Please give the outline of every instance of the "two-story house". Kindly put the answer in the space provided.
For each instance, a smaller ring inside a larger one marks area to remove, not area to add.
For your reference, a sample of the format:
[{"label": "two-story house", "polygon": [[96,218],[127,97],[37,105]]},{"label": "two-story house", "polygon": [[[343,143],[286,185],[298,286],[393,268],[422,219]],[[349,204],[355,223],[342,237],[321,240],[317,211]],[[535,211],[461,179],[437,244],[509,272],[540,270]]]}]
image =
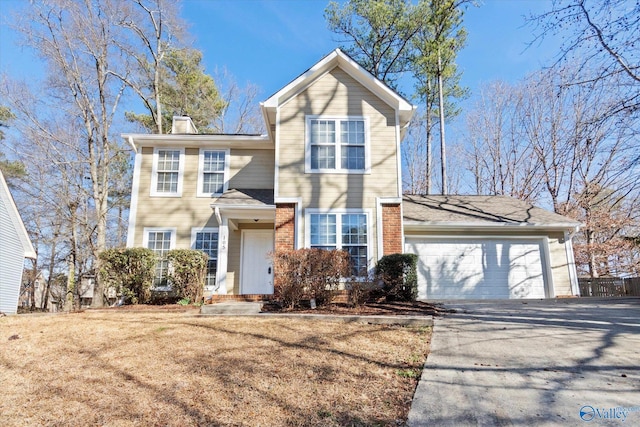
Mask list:
[{"label": "two-story house", "polygon": [[[372,271],[382,255],[407,251],[419,254],[419,293],[421,298],[538,298],[577,294],[571,237],[579,223],[513,199],[487,196],[403,196],[402,189],[400,144],[416,107],[370,74],[340,50],[335,50],[261,104],[267,135],[199,135],[188,117],[175,117],[171,135],[131,134],[124,135],[136,152],[127,246],[147,246],[161,255],[174,248],[193,248],[205,251],[210,257],[206,291],[219,294],[271,294],[273,289],[271,253],[275,250],[309,247],[346,249],[351,255],[354,274],[364,276]],[[165,288],[168,265],[165,260],[157,265],[155,287]]]}]

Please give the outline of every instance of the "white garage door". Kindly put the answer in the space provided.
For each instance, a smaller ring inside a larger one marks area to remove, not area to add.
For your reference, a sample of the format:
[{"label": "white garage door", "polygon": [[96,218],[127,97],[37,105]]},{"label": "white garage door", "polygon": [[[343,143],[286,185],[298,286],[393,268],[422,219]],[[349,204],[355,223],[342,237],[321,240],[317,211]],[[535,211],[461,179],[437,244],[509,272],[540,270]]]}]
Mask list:
[{"label": "white garage door", "polygon": [[439,299],[498,299],[545,298],[546,280],[546,267],[542,240],[522,239],[489,239],[477,238],[473,239],[441,238],[416,238],[406,237],[405,251],[419,255],[418,266],[418,298]]}]

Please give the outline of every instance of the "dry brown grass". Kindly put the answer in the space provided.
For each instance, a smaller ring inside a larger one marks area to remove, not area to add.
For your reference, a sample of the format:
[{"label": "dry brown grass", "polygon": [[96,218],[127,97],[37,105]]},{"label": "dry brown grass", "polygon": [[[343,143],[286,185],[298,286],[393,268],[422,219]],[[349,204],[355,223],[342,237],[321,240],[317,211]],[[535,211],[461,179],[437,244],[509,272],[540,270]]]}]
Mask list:
[{"label": "dry brown grass", "polygon": [[0,426],[82,426],[91,425],[124,426],[150,425],[167,426],[398,425],[405,421],[417,378],[428,351],[430,330],[387,326],[279,319],[263,319],[232,317],[203,318],[175,312],[89,311],[84,313],[53,315],[26,315],[0,318]]}]

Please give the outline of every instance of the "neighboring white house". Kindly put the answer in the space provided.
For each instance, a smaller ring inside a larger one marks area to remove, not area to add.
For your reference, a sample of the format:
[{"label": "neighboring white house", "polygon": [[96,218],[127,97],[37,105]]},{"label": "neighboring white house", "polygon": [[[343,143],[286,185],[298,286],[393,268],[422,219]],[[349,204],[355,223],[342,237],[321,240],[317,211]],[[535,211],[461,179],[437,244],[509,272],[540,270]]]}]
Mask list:
[{"label": "neighboring white house", "polygon": [[0,171],[0,312],[7,314],[15,314],[17,310],[25,258],[35,258],[36,254],[2,173]]}]

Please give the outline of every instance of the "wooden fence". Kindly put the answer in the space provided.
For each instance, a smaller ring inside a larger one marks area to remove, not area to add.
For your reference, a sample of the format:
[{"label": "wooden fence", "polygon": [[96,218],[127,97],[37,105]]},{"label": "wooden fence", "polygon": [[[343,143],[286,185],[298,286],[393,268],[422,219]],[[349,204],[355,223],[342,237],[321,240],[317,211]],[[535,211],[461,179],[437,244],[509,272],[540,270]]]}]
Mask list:
[{"label": "wooden fence", "polygon": [[586,297],[592,296],[595,297],[609,297],[632,296],[640,296],[640,277],[634,278],[579,278],[578,281],[581,296]]}]

